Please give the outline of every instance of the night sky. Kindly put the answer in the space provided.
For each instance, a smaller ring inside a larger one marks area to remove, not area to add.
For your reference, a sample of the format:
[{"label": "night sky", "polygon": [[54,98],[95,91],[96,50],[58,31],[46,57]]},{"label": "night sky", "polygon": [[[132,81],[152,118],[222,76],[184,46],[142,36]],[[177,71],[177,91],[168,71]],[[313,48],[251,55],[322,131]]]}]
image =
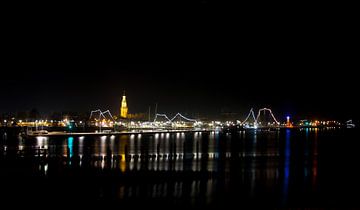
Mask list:
[{"label": "night sky", "polygon": [[110,12],[100,18],[90,16],[90,12],[78,14],[76,10],[66,14],[59,12],[29,13],[7,17],[5,27],[5,35],[2,41],[1,94],[0,113],[26,111],[36,107],[41,113],[48,114],[55,111],[75,111],[86,112],[99,108],[118,114],[122,92],[126,91],[130,113],[147,112],[150,105],[154,111],[155,103],[158,103],[158,111],[162,113],[172,113],[181,112],[193,116],[213,117],[218,116],[223,112],[232,112],[243,118],[251,107],[258,108],[271,107],[281,120],[288,114],[295,117],[338,118],[344,119],[357,118],[358,95],[355,70],[359,69],[358,60],[358,43],[353,11],[334,5],[314,5],[314,7],[291,7],[286,11],[275,6],[269,10],[264,6],[254,7],[249,11],[245,6],[239,5],[235,6],[206,1],[188,4],[170,5],[170,9],[162,10],[153,5],[152,10],[147,9],[148,5],[137,7],[125,15],[121,12],[124,8]]}]

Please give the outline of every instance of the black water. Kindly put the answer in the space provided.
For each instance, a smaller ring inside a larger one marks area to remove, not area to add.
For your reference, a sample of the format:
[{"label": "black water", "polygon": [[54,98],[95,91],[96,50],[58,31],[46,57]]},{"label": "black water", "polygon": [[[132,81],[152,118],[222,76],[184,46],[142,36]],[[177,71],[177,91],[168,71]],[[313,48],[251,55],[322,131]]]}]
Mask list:
[{"label": "black water", "polygon": [[40,137],[29,139],[11,136],[2,136],[0,162],[1,193],[0,200],[2,204],[14,205],[14,201],[30,206],[41,207],[43,203],[51,202],[51,205],[68,205],[73,202],[79,205],[108,204],[120,207],[134,207],[143,206],[161,208],[253,208],[290,208],[297,207],[330,208],[360,207],[359,196],[360,185],[358,168],[359,152],[359,131],[355,129],[283,129],[277,130],[255,131],[251,130],[231,133],[211,132],[152,134],[141,134],[101,137],[86,136],[82,137]]}]

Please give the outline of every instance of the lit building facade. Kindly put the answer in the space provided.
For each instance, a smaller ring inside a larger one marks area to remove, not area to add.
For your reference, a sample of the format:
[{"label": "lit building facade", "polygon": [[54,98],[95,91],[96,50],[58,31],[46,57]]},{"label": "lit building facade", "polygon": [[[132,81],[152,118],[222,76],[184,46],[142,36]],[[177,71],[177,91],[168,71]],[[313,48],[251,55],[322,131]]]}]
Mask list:
[{"label": "lit building facade", "polygon": [[128,114],[128,109],[127,105],[125,91],[124,94],[122,97],[120,112],[120,117],[123,118],[127,118]]}]

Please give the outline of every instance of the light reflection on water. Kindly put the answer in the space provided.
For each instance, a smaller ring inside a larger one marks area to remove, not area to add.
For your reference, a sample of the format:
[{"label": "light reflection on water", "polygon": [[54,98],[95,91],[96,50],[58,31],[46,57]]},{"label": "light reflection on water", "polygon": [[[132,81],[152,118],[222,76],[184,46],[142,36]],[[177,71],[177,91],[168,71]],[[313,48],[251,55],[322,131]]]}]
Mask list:
[{"label": "light reflection on water", "polygon": [[[74,157],[82,157],[87,156],[94,161],[104,161],[108,158],[115,162],[119,159],[129,165],[130,170],[140,170],[136,167],[145,161],[148,170],[174,170],[179,171],[184,170],[184,165],[191,165],[191,170],[199,172],[201,164],[205,164],[206,171],[216,171],[218,162],[225,158],[225,162],[233,158],[248,158],[251,164],[256,168],[257,158],[265,157],[274,158],[279,157],[284,154],[285,166],[284,170],[285,175],[289,173],[289,169],[291,151],[290,144],[290,130],[286,130],[284,141],[279,143],[279,137],[277,133],[264,133],[264,131],[247,132],[242,131],[237,134],[224,134],[217,132],[213,132],[205,133],[201,132],[189,133],[165,133],[151,135],[147,134],[136,134],[117,136],[106,136],[94,137],[88,136],[60,138],[37,137],[33,147],[37,147],[46,149],[50,146],[49,153],[50,157],[59,155],[57,147],[62,148],[60,155]],[[316,165],[317,146],[316,142],[317,130],[311,131],[305,129],[305,139],[304,156],[313,158],[311,165]],[[267,160],[266,164],[272,169],[267,174],[274,174],[273,163]],[[232,141],[239,141],[243,145],[236,148],[232,148]],[[309,140],[309,132],[315,132],[311,141]],[[19,148],[26,147],[24,143],[19,144]],[[278,144],[284,144],[284,151],[281,151],[281,146]],[[205,159],[206,163],[200,163]],[[304,170],[306,175],[308,170]]]},{"label": "light reflection on water", "polygon": [[68,157],[71,158],[73,157],[73,153],[74,153],[73,149],[73,145],[74,137],[68,137],[67,146],[68,144]]},{"label": "light reflection on water", "polygon": [[290,129],[286,129],[285,140],[285,150],[284,167],[284,171],[283,190],[283,198],[285,203],[287,200],[288,193],[289,187],[290,168],[291,147],[291,143],[290,141],[291,135],[291,131]]},{"label": "light reflection on water", "polygon": [[37,143],[36,141],[36,146],[41,147],[39,148],[44,148],[46,149],[48,145],[49,137],[42,136],[38,136],[37,138],[36,136]]},{"label": "light reflection on water", "polygon": [[[67,137],[65,142],[59,138],[37,137],[35,146],[42,148],[53,147],[49,152],[49,156],[58,156],[56,147],[63,147],[62,155],[70,158],[75,157],[83,157],[87,156],[95,162],[103,162],[109,159],[114,162],[124,162],[128,165],[130,170],[140,170],[140,166],[145,162],[147,165],[147,170],[171,170],[180,171],[190,167],[191,171],[199,171],[202,169],[210,172],[219,170],[216,166],[221,159],[229,160],[233,158],[249,158],[252,168],[256,168],[257,158],[265,157],[280,158],[280,153],[284,153],[286,169],[289,165],[290,149],[289,136],[291,135],[289,130],[286,130],[285,147],[285,152],[280,151],[278,136],[276,133],[268,133],[250,132],[246,133],[242,131],[237,134],[222,134],[218,132],[203,133],[203,132],[188,133],[160,134],[149,135],[145,134],[116,136],[84,137]],[[313,146],[311,142],[307,142],[308,144],[304,151],[305,156],[309,156],[310,148],[312,148],[312,153],[316,155],[316,146]],[[232,148],[232,141],[241,141],[243,145],[238,148]],[[267,160],[267,163],[271,169],[267,174],[273,174],[277,170],[272,168],[273,164]],[[285,170],[283,173],[288,174],[290,170]],[[115,168],[119,165],[110,164]],[[308,139],[308,134],[306,129],[306,139]]]},{"label": "light reflection on water", "polygon": [[[204,197],[204,203],[211,203],[211,197],[221,189],[238,191],[243,188],[248,190],[248,197],[257,196],[259,188],[272,189],[279,186],[279,193],[283,195],[283,202],[286,203],[290,192],[294,168],[301,167],[301,173],[304,177],[304,183],[309,182],[316,190],[318,171],[318,130],[311,130],[307,129],[295,132],[287,129],[279,131],[240,131],[236,133],[209,132],[179,133],[136,134],[115,136],[48,137],[38,137],[34,140],[20,141],[18,147],[20,151],[29,148],[38,148],[47,150],[45,157],[55,159],[62,158],[61,165],[46,161],[39,168],[48,176],[58,168],[92,168],[102,170],[112,170],[123,174],[142,172],[158,174],[165,172],[172,172],[176,173],[191,172],[191,175],[184,180],[177,179],[151,183],[146,190],[146,194],[153,198],[165,197],[171,195],[176,198],[188,195],[197,202],[195,198]],[[128,197],[139,196],[141,190],[137,184],[120,185],[116,193],[120,199]],[[293,163],[293,156],[300,153],[304,160],[301,166]],[[300,144],[302,147],[294,147],[293,144]],[[293,137],[298,134],[302,137]],[[232,186],[234,182],[238,184]]]}]

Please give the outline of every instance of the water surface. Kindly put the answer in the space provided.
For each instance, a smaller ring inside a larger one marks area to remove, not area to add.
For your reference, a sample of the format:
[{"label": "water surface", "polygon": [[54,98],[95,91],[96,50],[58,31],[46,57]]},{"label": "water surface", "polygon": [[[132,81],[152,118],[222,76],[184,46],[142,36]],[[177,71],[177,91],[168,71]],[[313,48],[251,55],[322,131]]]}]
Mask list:
[{"label": "water surface", "polygon": [[224,208],[259,207],[263,208],[292,207],[358,207],[359,174],[356,169],[358,168],[358,131],[354,129],[309,129],[251,130],[228,133],[224,132],[190,132],[147,134],[137,134],[114,136],[86,136],[19,138],[9,137],[3,138],[0,163],[1,177],[3,181],[1,200],[6,203],[10,197],[31,202],[36,200],[51,201],[68,200],[79,203],[110,203],[121,206],[130,206],[144,205],[160,207],[203,207]]}]

